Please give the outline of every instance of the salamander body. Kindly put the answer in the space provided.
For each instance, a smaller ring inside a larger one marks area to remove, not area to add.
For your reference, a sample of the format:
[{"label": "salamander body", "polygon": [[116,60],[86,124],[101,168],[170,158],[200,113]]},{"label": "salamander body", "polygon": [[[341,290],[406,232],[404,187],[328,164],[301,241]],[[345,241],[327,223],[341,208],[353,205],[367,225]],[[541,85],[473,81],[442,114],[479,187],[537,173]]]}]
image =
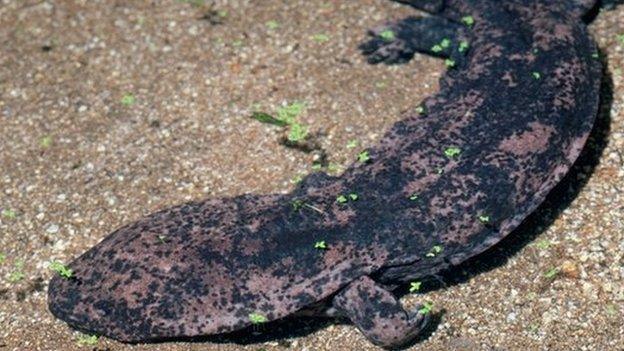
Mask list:
[{"label": "salamander body", "polygon": [[319,172],[308,175],[292,193],[284,195],[246,195],[188,203],[158,212],[120,228],[70,264],[74,274],[69,280],[56,275],[49,286],[49,308],[54,315],[77,328],[127,342],[138,342],[230,332],[305,311],[348,318],[374,343],[389,348],[408,342],[421,331],[429,318],[426,307],[406,312],[391,291],[397,286],[428,277],[477,255],[500,241],[539,205],[575,162],[589,135],[597,112],[602,71],[598,53],[581,17],[595,5],[593,1],[499,1],[401,1],[433,14],[429,17],[411,17],[371,32],[372,38],[361,47],[371,63],[401,63],[420,51],[445,58],[449,69],[440,82],[440,91],[390,128],[378,144],[367,150],[367,157],[351,165],[339,178]]}]

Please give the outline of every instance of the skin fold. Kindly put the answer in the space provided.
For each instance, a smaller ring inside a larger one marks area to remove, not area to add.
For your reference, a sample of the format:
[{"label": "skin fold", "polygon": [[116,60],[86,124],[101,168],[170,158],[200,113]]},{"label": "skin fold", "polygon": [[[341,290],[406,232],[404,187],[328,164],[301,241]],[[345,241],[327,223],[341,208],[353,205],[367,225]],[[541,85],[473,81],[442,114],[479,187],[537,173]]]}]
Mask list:
[{"label": "skin fold", "polygon": [[[432,14],[428,17],[412,17],[372,30],[370,39],[360,47],[371,63],[402,63],[419,51],[446,59],[448,70],[441,80],[439,93],[427,99],[406,118],[394,124],[377,145],[368,150],[370,160],[354,163],[338,178],[320,172],[309,175],[288,195],[247,195],[193,202],[162,210],[118,229],[70,264],[72,278],[54,277],[49,286],[49,310],[57,317],[79,329],[127,342],[141,342],[230,332],[300,312],[346,317],[373,343],[391,349],[415,338],[428,321],[427,309],[404,310],[390,289],[429,276],[478,254],[500,241],[537,207],[571,167],[586,142],[597,113],[602,68],[595,45],[581,18],[596,4],[592,1],[450,0],[404,0],[408,4]],[[347,201],[336,201],[343,194]]]}]

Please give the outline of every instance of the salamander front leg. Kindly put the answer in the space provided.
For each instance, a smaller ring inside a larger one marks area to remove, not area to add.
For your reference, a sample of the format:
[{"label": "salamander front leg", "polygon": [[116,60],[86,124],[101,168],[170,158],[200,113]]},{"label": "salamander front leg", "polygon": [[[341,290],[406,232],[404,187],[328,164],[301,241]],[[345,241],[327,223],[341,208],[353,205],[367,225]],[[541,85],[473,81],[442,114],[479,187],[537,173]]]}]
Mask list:
[{"label": "salamander front leg", "polygon": [[428,312],[423,312],[420,308],[413,312],[406,312],[400,303],[394,295],[380,286],[366,275],[352,282],[334,297],[333,304],[339,314],[349,318],[360,331],[374,344],[387,348],[392,348],[402,346],[417,336],[427,323],[428,319]]},{"label": "salamander front leg", "polygon": [[469,43],[466,38],[465,29],[462,25],[440,17],[409,17],[399,21],[384,25],[369,31],[371,39],[360,45],[360,49],[367,58],[368,62],[373,64],[380,63],[393,64],[404,63],[412,59],[415,53],[419,52],[433,56],[444,58],[450,58],[457,62],[461,61],[469,48]]}]

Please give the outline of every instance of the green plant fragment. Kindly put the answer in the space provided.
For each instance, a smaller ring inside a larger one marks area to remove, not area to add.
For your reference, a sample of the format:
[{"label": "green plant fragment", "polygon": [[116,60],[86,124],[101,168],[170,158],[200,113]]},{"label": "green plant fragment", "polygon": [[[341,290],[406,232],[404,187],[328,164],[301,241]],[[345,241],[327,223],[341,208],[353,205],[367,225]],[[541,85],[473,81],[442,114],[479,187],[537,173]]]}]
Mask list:
[{"label": "green plant fragment", "polygon": [[269,20],[271,21],[267,21],[266,24],[267,28],[271,30],[274,30],[280,27],[279,23],[275,20]]},{"label": "green plant fragment", "polygon": [[73,275],[73,271],[62,263],[58,261],[52,261],[49,266],[52,270],[56,272],[62,277],[66,279],[70,279]]},{"label": "green plant fragment", "polygon": [[422,283],[423,282],[417,281],[413,282],[411,282],[410,285],[409,292],[412,293],[418,292],[421,289]]},{"label": "green plant fragment", "polygon": [[121,99],[121,104],[125,106],[129,106],[135,103],[136,101],[136,99],[134,95],[130,93],[126,93]]},{"label": "green plant fragment", "polygon": [[329,41],[330,39],[330,37],[326,34],[322,34],[316,34],[312,36],[312,39],[317,42],[319,43],[323,43]]},{"label": "green plant fragment", "polygon": [[417,311],[421,314],[425,315],[430,314],[433,308],[433,303],[427,302],[425,302],[421,308]]},{"label": "green plant fragment", "polygon": [[468,26],[468,27],[472,27],[474,25],[475,21],[473,17],[471,16],[465,16],[461,18],[461,22]]},{"label": "green plant fragment", "polygon": [[387,30],[382,31],[379,36],[384,40],[387,41],[391,41],[395,39],[396,37],[396,36],[393,30],[389,29],[385,29]]},{"label": "green plant fragment", "polygon": [[1,215],[2,213],[2,217],[9,219],[15,219],[17,216],[16,212],[14,210],[10,209],[3,209]]},{"label": "green plant fragment", "polygon": [[466,41],[461,41],[459,45],[458,50],[461,53],[465,53],[469,48],[469,43]]},{"label": "green plant fragment", "polygon": [[259,324],[267,322],[268,320],[264,315],[257,313],[250,313],[248,316],[249,319],[252,324]]},{"label": "green plant fragment", "polygon": [[347,197],[343,195],[339,195],[338,197],[337,195],[336,201],[339,203],[344,203],[348,202],[348,201]]},{"label": "green plant fragment", "polygon": [[449,158],[453,158],[460,155],[462,150],[456,147],[450,147],[446,149],[445,148],[444,154]]},{"label": "green plant fragment", "polygon": [[371,160],[371,158],[369,153],[370,152],[365,150],[365,151],[360,152],[357,157],[359,163],[366,163]]},{"label": "green plant fragment", "polygon": [[307,137],[308,133],[308,131],[307,127],[297,123],[295,123],[290,126],[290,130],[288,136],[288,140],[292,142],[298,142],[303,140]]},{"label": "green plant fragment", "polygon": [[319,241],[315,243],[314,248],[322,250],[327,249],[327,245],[325,241]]},{"label": "green plant fragment", "polygon": [[276,118],[267,113],[261,112],[253,112],[251,116],[251,118],[252,118],[262,123],[270,124],[275,126],[284,127],[288,125],[288,123],[287,122]]},{"label": "green plant fragment", "polygon": [[96,335],[84,335],[84,334],[79,336],[77,342],[79,345],[92,346],[96,345],[98,342],[99,337]]}]

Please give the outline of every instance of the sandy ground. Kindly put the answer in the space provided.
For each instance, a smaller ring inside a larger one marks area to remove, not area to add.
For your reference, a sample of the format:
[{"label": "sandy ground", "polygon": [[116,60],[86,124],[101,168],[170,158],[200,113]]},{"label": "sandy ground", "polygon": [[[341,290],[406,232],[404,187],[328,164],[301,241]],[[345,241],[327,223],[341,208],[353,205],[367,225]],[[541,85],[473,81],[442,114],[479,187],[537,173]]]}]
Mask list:
[{"label": "sandy ground", "polygon": [[[381,0],[338,1],[248,0],[217,1],[213,9],[199,1],[60,1],[0,0],[0,345],[0,350],[376,350],[349,324],[312,321],[266,326],[262,335],[240,336],[231,339],[129,346],[102,337],[94,346],[84,342],[84,336],[52,317],[46,308],[46,284],[53,273],[47,266],[52,259],[67,262],[101,240],[112,229],[161,208],[193,199],[250,192],[267,193],[292,189],[291,179],[311,171],[312,156],[280,145],[277,129],[248,119],[250,110],[256,109],[272,112],[285,103],[300,101],[307,105],[301,121],[325,135],[321,139],[335,173],[351,161],[359,148],[373,144],[389,126],[424,97],[435,92],[443,63],[420,55],[407,65],[394,67],[366,65],[356,48],[368,27],[413,13],[411,9]],[[501,245],[446,276],[446,284],[426,283],[422,294],[410,294],[403,300],[409,307],[420,301],[433,301],[438,322],[411,350],[624,350],[624,104],[624,37],[623,8],[600,14],[591,28],[608,60],[610,72],[603,91],[605,97],[600,120],[581,162],[545,205]],[[358,140],[358,148],[347,148],[350,140]]]}]

